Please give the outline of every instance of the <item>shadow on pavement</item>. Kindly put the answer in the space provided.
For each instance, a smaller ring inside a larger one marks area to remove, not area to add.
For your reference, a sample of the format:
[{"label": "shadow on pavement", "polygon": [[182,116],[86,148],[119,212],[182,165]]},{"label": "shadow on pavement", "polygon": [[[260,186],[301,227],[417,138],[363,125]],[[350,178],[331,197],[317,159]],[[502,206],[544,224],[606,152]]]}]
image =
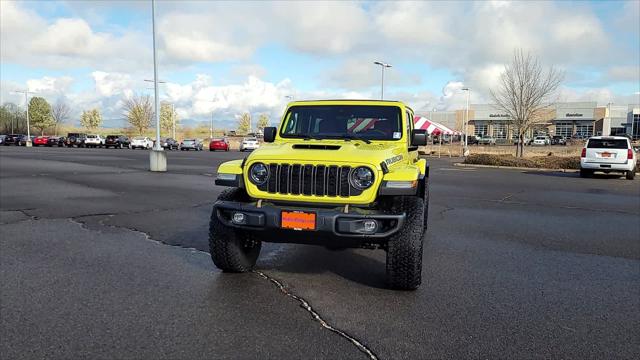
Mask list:
[{"label": "shadow on pavement", "polygon": [[[331,272],[342,278],[367,286],[375,288],[386,289],[385,274],[385,262],[375,258],[373,256],[380,257],[382,250],[347,249],[341,250],[328,250],[321,246],[307,245],[288,245],[272,257],[266,256],[259,260],[257,266],[259,270],[273,270],[281,272],[296,274],[317,274]],[[366,256],[359,252],[367,252]]]}]

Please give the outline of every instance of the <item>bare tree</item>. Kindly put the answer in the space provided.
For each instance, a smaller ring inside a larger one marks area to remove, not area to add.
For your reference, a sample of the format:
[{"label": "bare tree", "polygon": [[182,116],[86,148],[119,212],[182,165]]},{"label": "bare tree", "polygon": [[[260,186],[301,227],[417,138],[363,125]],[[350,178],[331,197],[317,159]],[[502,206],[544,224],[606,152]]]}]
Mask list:
[{"label": "bare tree", "polygon": [[58,127],[65,122],[68,118],[71,110],[67,103],[62,99],[58,99],[56,103],[52,107],[52,115],[54,122],[55,135],[58,135]]},{"label": "bare tree", "polygon": [[491,96],[496,106],[510,116],[518,141],[516,151],[516,156],[523,156],[524,146],[524,137],[527,131],[536,125],[543,122],[557,99],[556,92],[564,77],[563,73],[553,67],[544,70],[538,59],[518,48],[514,53],[511,64],[505,65],[505,70],[500,77],[500,81],[497,89],[491,91]]},{"label": "bare tree", "polygon": [[154,114],[150,96],[146,95],[135,95],[124,100],[124,107],[125,113],[124,115],[133,128],[137,130],[139,135],[141,135],[151,126],[152,120]]}]

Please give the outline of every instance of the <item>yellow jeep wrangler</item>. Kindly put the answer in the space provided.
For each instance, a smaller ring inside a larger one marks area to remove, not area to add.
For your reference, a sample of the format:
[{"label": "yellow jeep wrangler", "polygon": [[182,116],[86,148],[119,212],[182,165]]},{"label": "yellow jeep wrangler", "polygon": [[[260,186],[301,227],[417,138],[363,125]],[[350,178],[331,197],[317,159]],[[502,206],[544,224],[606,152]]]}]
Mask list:
[{"label": "yellow jeep wrangler", "polygon": [[245,159],[226,162],[219,166],[215,184],[232,187],[221,194],[214,204],[210,222],[210,252],[214,264],[223,271],[234,272],[250,271],[256,263],[263,241],[323,245],[333,249],[360,247],[385,250],[387,279],[390,287],[400,289],[416,289],[421,283],[423,239],[427,224],[429,193],[429,171],[426,161],[418,157],[418,146],[426,145],[426,132],[413,128],[413,111],[400,101],[326,100],[322,101],[296,101],[288,105],[278,129],[271,127],[264,128],[264,144]]}]

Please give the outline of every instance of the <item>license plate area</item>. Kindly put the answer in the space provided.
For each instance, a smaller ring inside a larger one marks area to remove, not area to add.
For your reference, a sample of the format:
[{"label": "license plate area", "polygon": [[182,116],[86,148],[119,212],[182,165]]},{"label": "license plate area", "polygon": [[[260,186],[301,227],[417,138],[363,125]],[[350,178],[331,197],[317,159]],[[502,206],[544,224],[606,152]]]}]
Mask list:
[{"label": "license plate area", "polygon": [[316,229],[316,214],[311,212],[295,211],[281,211],[281,227],[284,229],[301,230],[305,230],[310,231]]}]

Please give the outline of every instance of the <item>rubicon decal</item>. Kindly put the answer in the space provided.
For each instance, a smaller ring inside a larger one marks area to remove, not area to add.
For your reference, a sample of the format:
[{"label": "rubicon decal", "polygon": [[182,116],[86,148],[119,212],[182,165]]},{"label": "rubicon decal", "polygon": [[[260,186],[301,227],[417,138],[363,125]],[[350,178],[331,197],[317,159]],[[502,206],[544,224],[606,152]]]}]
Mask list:
[{"label": "rubicon decal", "polygon": [[403,156],[402,155],[398,155],[391,158],[386,159],[384,160],[387,165],[389,165],[399,161],[402,160]]}]

